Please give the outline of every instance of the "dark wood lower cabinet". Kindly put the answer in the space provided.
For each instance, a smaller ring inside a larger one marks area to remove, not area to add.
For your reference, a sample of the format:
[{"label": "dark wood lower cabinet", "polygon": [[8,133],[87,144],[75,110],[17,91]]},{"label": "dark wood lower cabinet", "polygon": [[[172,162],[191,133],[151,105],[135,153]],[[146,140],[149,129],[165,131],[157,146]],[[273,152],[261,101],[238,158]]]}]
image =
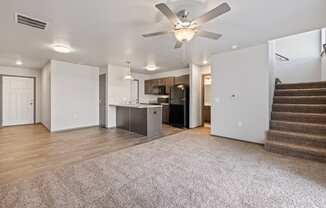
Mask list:
[{"label": "dark wood lower cabinet", "polygon": [[166,124],[169,124],[170,123],[169,112],[170,112],[169,105],[167,104],[163,104],[162,107],[162,122]]},{"label": "dark wood lower cabinet", "polygon": [[117,128],[123,129],[143,135],[150,137],[152,137],[160,135],[162,126],[162,108],[158,107],[142,108],[132,107],[116,106],[116,124]]}]

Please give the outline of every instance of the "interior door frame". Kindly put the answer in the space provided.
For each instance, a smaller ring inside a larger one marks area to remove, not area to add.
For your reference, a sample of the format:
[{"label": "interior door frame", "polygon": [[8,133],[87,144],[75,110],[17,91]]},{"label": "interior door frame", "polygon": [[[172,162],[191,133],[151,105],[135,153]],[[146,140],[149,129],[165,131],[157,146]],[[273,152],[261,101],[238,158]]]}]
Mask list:
[{"label": "interior door frame", "polygon": [[26,78],[33,79],[33,104],[34,102],[33,111],[33,123],[36,124],[36,77],[32,76],[26,76],[14,75],[0,74],[0,109],[0,128],[3,127],[3,92],[3,77],[9,77]]},{"label": "interior door frame", "polygon": [[202,93],[201,98],[202,102],[201,103],[201,108],[202,126],[206,125],[205,124],[204,119],[204,111],[203,111],[205,104],[205,79],[206,76],[211,76],[211,73],[206,73],[208,74],[202,74],[201,87],[202,91],[201,95]]}]

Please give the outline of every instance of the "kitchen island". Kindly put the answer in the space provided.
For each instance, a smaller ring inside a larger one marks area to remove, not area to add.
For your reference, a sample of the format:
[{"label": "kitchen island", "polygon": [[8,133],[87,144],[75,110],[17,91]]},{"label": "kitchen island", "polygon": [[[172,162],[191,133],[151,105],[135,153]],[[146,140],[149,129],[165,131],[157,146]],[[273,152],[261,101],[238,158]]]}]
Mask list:
[{"label": "kitchen island", "polygon": [[131,104],[119,104],[115,105],[110,105],[116,107],[116,127],[140,134],[149,137],[153,137],[160,136],[162,127],[162,105],[153,105]]}]

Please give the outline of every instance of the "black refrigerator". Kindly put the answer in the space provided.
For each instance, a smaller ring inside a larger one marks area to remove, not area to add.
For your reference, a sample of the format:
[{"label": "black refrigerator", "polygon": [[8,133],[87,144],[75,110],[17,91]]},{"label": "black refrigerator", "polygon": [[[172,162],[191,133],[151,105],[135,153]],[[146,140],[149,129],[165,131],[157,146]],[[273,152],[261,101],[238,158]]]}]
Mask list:
[{"label": "black refrigerator", "polygon": [[170,124],[175,127],[182,128],[189,128],[189,86],[183,84],[179,84],[172,87],[171,86],[170,93],[170,100],[169,98],[170,104]]}]

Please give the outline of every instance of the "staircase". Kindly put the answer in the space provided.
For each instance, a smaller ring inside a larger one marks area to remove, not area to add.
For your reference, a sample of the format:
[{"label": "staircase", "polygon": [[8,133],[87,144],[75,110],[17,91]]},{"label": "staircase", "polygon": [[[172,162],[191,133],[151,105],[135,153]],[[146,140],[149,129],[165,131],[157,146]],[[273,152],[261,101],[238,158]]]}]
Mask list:
[{"label": "staircase", "polygon": [[294,156],[309,159],[316,160],[322,162],[326,162],[326,82],[316,82],[312,83],[279,84],[277,84],[275,91],[271,120],[270,129],[267,133],[267,139],[265,143],[265,149],[272,152]]}]

